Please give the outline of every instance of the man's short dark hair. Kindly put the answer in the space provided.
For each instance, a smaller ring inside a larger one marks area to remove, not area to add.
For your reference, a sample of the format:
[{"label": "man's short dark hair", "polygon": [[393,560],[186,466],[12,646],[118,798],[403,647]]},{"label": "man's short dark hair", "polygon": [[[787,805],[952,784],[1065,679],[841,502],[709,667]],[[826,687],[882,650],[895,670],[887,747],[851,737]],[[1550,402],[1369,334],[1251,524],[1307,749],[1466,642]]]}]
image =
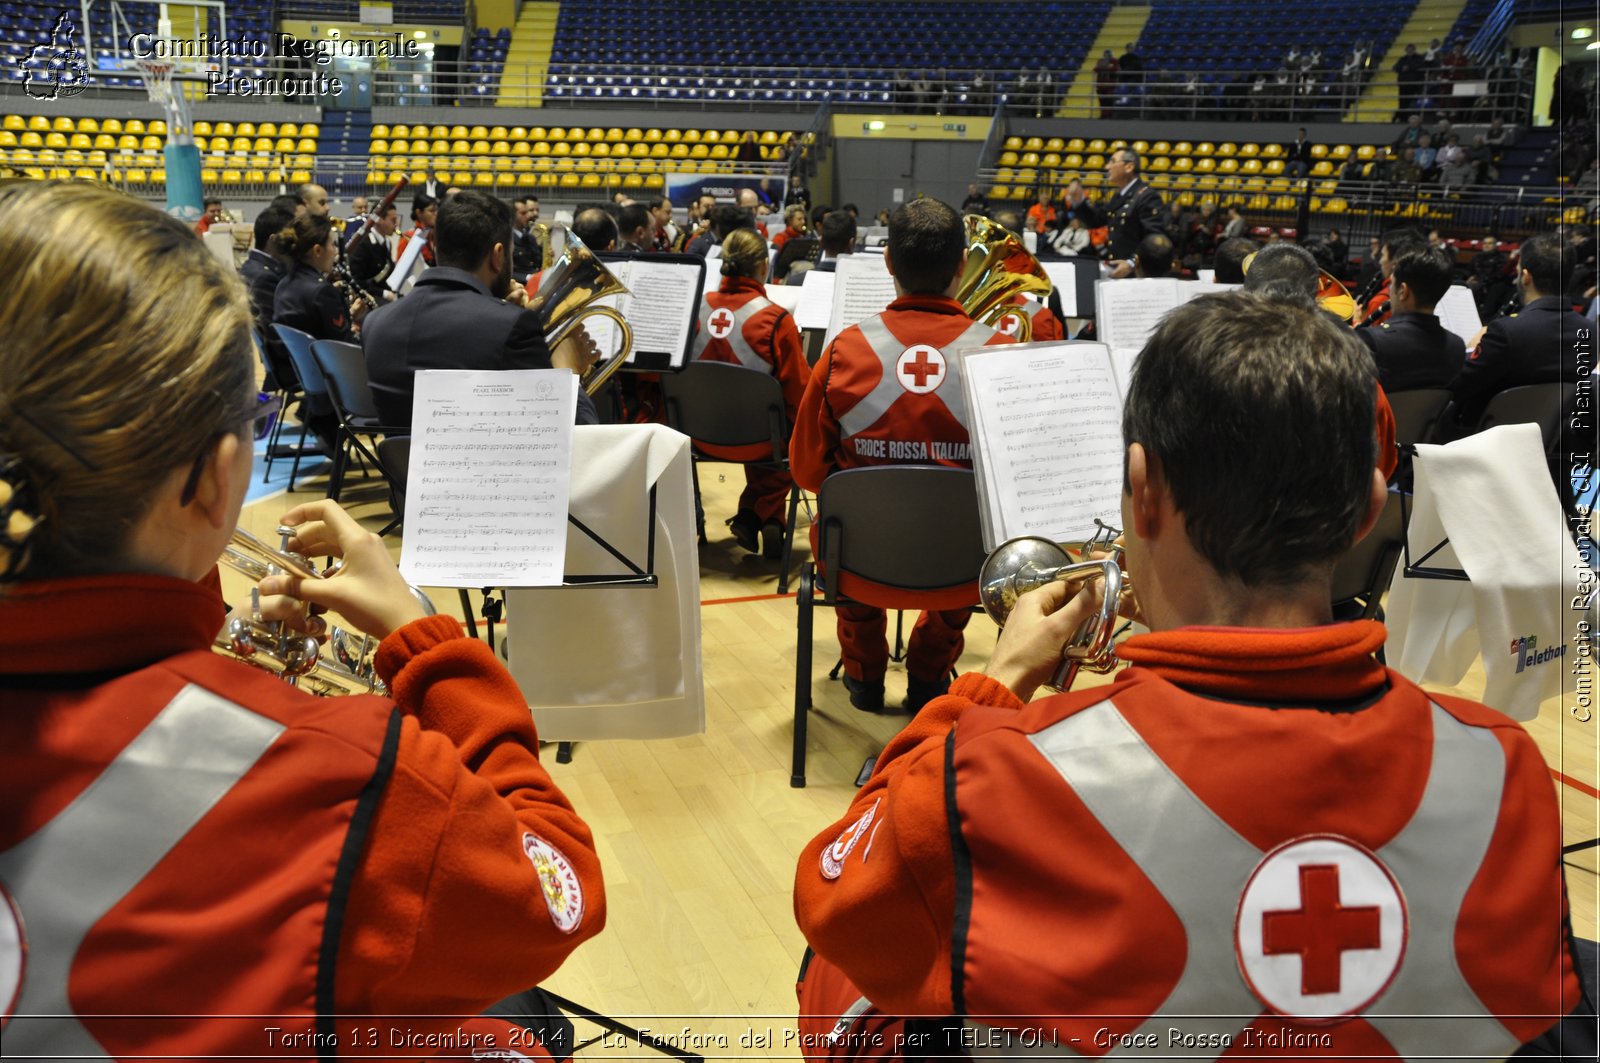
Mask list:
[{"label": "man's short dark hair", "polygon": [[280,204],[278,200],[287,199],[293,204],[293,197],[278,197],[258,215],[254,222],[254,248],[266,252],[271,238],[293,222],[294,215],[293,207]]},{"label": "man's short dark hair", "polygon": [[891,215],[886,252],[896,280],[905,292],[913,294],[940,294],[947,289],[963,265],[966,247],[964,224],[961,215],[947,204],[933,198],[922,198],[902,205]]},{"label": "man's short dark hair", "polygon": [[1135,252],[1136,267],[1145,278],[1156,278],[1170,275],[1173,266],[1174,248],[1172,240],[1162,233],[1151,233],[1142,239]]},{"label": "man's short dark hair", "polygon": [[1245,289],[1273,299],[1296,302],[1303,306],[1314,306],[1318,288],[1319,268],[1314,257],[1310,251],[1291,243],[1279,243],[1270,245],[1258,252],[1250,263],[1243,282]]},{"label": "man's short dark hair", "polygon": [[1349,330],[1318,311],[1245,291],[1200,297],[1167,314],[1138,357],[1124,408],[1124,443],[1140,443],[1167,482],[1191,543],[1219,575],[1251,587],[1293,584],[1330,565],[1348,549],[1368,509],[1376,453],[1375,368],[1368,350]]},{"label": "man's short dark hair", "polygon": [[509,244],[514,215],[509,205],[488,193],[468,188],[439,206],[435,232],[437,262],[441,266],[473,271],[482,264],[496,243]]},{"label": "man's short dark hair", "polygon": [[1528,271],[1533,284],[1542,295],[1555,295],[1564,291],[1571,274],[1574,263],[1569,245],[1556,232],[1542,232],[1529,237],[1520,246],[1520,269]]},{"label": "man's short dark hair", "polygon": [[853,249],[857,233],[856,221],[848,212],[841,209],[825,213],[817,226],[821,251],[835,256],[849,252]]},{"label": "man's short dark hair", "polygon": [[710,217],[711,226],[719,241],[737,229],[744,228],[755,228],[754,215],[749,209],[732,204],[720,204],[712,210]]},{"label": "man's short dark hair", "polygon": [[619,232],[626,234],[632,233],[641,227],[648,229],[653,228],[653,219],[648,207],[641,203],[634,203],[622,208],[618,221]]},{"label": "man's short dark hair", "polygon": [[214,196],[207,196],[203,198],[203,206],[207,208],[214,206],[221,206],[223,201],[220,197]]},{"label": "man's short dark hair", "polygon": [[570,228],[571,233],[584,243],[590,250],[604,250],[614,247],[618,239],[618,230],[616,222],[609,212],[599,207],[592,207],[578,211]]},{"label": "man's short dark hair", "polygon": [[1413,226],[1402,226],[1387,230],[1380,236],[1380,250],[1387,248],[1392,264],[1402,253],[1415,248],[1425,248],[1429,246],[1425,233]]},{"label": "man's short dark hair", "polygon": [[1396,291],[1401,283],[1407,284],[1417,305],[1423,308],[1433,308],[1451,286],[1453,267],[1447,252],[1440,248],[1425,247],[1405,251],[1393,260],[1392,280]]},{"label": "man's short dark hair", "polygon": [[276,208],[289,211],[292,214],[300,203],[299,196],[291,194],[283,194],[275,197],[270,201],[270,206]]},{"label": "man's short dark hair", "polygon": [[1255,241],[1242,237],[1236,237],[1223,241],[1218,248],[1214,260],[1214,279],[1216,283],[1241,284],[1245,279],[1243,267],[1244,260],[1259,249]]}]

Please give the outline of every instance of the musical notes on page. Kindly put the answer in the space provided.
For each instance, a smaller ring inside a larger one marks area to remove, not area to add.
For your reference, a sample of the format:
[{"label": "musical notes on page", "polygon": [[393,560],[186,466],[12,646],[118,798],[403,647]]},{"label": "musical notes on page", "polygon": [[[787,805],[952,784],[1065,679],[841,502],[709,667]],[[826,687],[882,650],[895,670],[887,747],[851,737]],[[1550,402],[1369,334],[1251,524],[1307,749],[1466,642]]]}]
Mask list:
[{"label": "musical notes on page", "polygon": [[569,370],[423,371],[416,373],[412,443],[405,503],[405,531],[400,568],[409,583],[432,586],[554,586],[562,583],[565,561],[573,425],[579,380]]},{"label": "musical notes on page", "polygon": [[1095,286],[1097,337],[1109,347],[1119,389],[1125,393],[1131,382],[1133,366],[1139,353],[1167,313],[1192,299],[1233,290],[1240,286],[1202,281],[1182,281],[1175,278],[1139,278],[1098,281]]},{"label": "musical notes on page", "polygon": [[1444,329],[1461,337],[1470,350],[1473,340],[1483,326],[1472,290],[1463,285],[1452,285],[1435,307],[1435,313]]},{"label": "musical notes on page", "polygon": [[1081,540],[1093,532],[1095,518],[1119,525],[1122,474],[1121,399],[1105,344],[1069,342],[987,347],[961,352],[963,384],[965,388],[986,546],[991,549],[1004,540],[1021,535],[1038,535],[1058,541]]},{"label": "musical notes on page", "polygon": [[[595,305],[608,306],[622,314],[635,334],[628,360],[631,365],[642,353],[665,358],[673,368],[681,368],[687,356],[690,332],[697,312],[705,268],[703,262],[687,263],[679,261],[654,262],[642,258],[627,260],[606,260],[605,265],[629,289],[628,293],[597,300]],[[617,329],[613,322],[601,316],[585,317],[584,326],[606,359],[617,349]]]},{"label": "musical notes on page", "polygon": [[836,273],[813,269],[803,273],[800,301],[794,313],[797,325],[803,329],[827,330],[831,319]]},{"label": "musical notes on page", "polygon": [[829,342],[843,329],[881,312],[897,297],[894,284],[883,255],[862,253],[842,256],[837,260],[831,312],[825,339]]}]

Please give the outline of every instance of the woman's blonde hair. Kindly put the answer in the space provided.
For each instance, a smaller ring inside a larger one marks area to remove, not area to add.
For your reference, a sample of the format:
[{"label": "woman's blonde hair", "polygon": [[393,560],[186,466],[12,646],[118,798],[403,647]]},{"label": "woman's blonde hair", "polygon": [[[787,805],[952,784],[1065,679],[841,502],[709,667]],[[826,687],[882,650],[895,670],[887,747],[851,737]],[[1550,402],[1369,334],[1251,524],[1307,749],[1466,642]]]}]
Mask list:
[{"label": "woman's blonde hair", "polygon": [[784,215],[785,225],[792,224],[797,216],[802,223],[802,230],[807,219],[807,212],[805,207],[800,204],[795,204],[790,206],[785,210]]},{"label": "woman's blonde hair", "polygon": [[0,261],[7,279],[0,305],[0,582],[115,570],[133,530],[164,480],[193,461],[224,431],[239,431],[254,379],[249,298],[239,277],[220,263],[186,225],[124,194],[91,183],[12,181],[0,183]]},{"label": "woman's blonde hair", "polygon": [[734,230],[725,237],[722,244],[722,262],[721,271],[723,275],[753,278],[760,277],[769,257],[768,245],[754,229],[740,228]]}]

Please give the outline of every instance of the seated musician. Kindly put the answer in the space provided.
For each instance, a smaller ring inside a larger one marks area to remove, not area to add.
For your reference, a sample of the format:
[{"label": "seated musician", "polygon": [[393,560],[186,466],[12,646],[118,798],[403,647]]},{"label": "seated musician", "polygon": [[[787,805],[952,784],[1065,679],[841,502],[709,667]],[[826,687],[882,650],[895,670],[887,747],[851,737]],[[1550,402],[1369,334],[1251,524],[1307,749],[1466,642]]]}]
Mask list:
[{"label": "seated musician", "polygon": [[278,246],[290,261],[289,269],[274,291],[273,322],[295,328],[317,339],[354,342],[357,320],[366,314],[366,304],[360,301],[353,310],[349,300],[330,280],[339,253],[336,234],[329,216],[308,213],[297,218],[279,233]]},{"label": "seated musician", "polygon": [[1199,298],[1167,314],[1138,359],[1124,409],[1123,525],[1136,611],[1151,630],[1120,645],[1127,667],[1113,683],[1029,701],[1096,602],[1058,582],[1021,597],[984,672],[966,674],[891,741],[846,813],[805,847],[796,872],[795,911],[812,950],[798,993],[808,1058],[937,1057],[955,1042],[982,1056],[1025,1054],[1214,1058],[1224,1055],[1504,1058],[1583,1004],[1565,923],[1559,812],[1544,758],[1520,725],[1469,700],[1429,694],[1373,659],[1386,634],[1379,621],[1331,622],[1331,571],[1339,556],[1374,526],[1386,494],[1374,467],[1373,364],[1358,339],[1316,311],[1243,292]]},{"label": "seated musician", "polygon": [[[776,376],[783,386],[786,419],[793,425],[809,373],[798,328],[791,314],[765,297],[769,258],[766,244],[754,230],[741,228],[729,233],[722,243],[721,270],[723,278],[719,289],[702,297],[693,356],[698,359],[731,363]],[[770,467],[771,447],[765,444],[744,448],[720,448],[698,444],[705,452],[734,460],[751,459],[745,466],[746,486],[740,497],[736,514],[727,521],[735,540],[743,548],[774,560],[782,554],[785,503],[794,481],[786,470]],[[764,546],[757,541],[764,535]]]},{"label": "seated musician", "polygon": [[450,616],[425,616],[379,541],[328,500],[301,505],[284,514],[296,552],[345,559],[330,579],[269,578],[260,584],[262,617],[310,629],[305,603],[329,608],[379,640],[375,665],[396,699],[363,695],[323,701],[211,648],[225,620],[215,572],[251,481],[252,449],[273,412],[259,401],[246,290],[183,223],[93,182],[15,182],[0,189],[0,256],[14,271],[0,326],[0,720],[0,973],[7,975],[5,1053],[40,1058],[310,1058],[321,1053],[425,1056],[461,1032],[496,1038],[473,1046],[547,1059],[532,1031],[506,1021],[457,1017],[541,1010],[526,993],[605,924],[603,880],[590,831],[543,767],[527,705],[504,666]]},{"label": "seated musician", "polygon": [[[817,492],[826,476],[844,469],[901,464],[929,464],[971,468],[958,362],[946,350],[1011,342],[1010,338],[972,320],[955,298],[967,252],[962,217],[940,200],[922,199],[900,206],[892,216],[884,257],[898,296],[886,310],[840,332],[822,353],[810,377],[795,422],[790,451],[794,480],[804,489]],[[865,711],[883,711],[888,654],[885,611],[858,604],[836,607],[845,685],[854,706]],[[948,688],[950,670],[959,657],[970,609],[924,611],[910,636],[906,660],[909,681],[904,709],[913,711]]]}]

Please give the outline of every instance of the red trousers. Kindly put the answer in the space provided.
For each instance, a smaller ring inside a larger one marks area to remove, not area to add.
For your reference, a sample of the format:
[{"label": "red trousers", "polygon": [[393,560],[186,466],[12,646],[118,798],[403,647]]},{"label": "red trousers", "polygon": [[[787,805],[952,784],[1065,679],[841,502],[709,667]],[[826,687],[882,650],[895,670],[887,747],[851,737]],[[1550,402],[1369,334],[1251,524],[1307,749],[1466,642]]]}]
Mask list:
[{"label": "red trousers", "polygon": [[[961,654],[964,646],[963,630],[972,616],[970,608],[948,611],[926,611],[921,613],[908,641],[906,663],[908,675],[919,682],[932,684],[947,675]],[[846,673],[856,680],[880,682],[887,670],[886,610],[864,605],[836,606],[838,640]]]},{"label": "red trousers", "polygon": [[744,468],[746,485],[739,499],[738,509],[752,511],[762,525],[775,522],[781,524],[786,520],[786,503],[794,481],[787,470],[759,464],[746,464]]}]

